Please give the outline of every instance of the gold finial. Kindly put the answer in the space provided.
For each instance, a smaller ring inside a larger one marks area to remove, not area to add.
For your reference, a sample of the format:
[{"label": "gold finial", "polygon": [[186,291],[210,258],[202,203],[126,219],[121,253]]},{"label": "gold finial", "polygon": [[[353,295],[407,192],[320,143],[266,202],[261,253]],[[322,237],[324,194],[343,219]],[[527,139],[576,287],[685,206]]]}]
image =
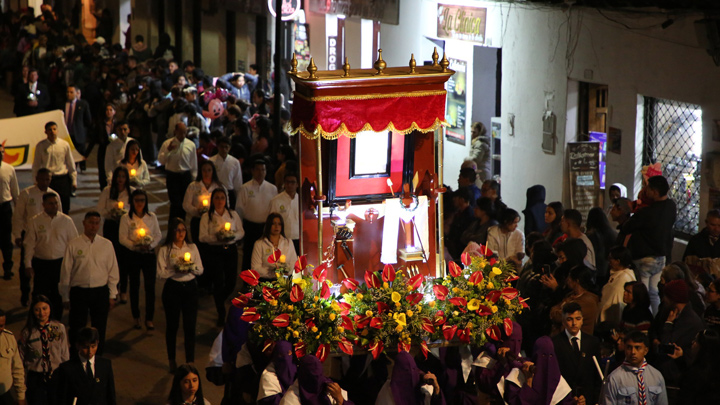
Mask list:
[{"label": "gold finial", "polygon": [[294,51],[292,56],[291,63],[291,69],[289,73],[293,74],[297,74],[298,70],[297,72],[298,61],[297,61],[295,52]]},{"label": "gold finial", "polygon": [[438,66],[438,63],[439,55],[437,51],[437,49],[435,46],[432,56],[433,63],[432,66]]},{"label": "gold finial", "polygon": [[309,79],[317,79],[317,76],[314,74],[316,73],[318,69],[314,62],[314,58],[312,57],[311,56],[310,62],[307,68],[307,70],[309,73]]},{"label": "gold finial", "polygon": [[414,56],[414,52],[412,55],[411,53],[411,58],[409,62],[410,72],[410,74],[415,74],[416,62]]},{"label": "gold finial", "polygon": [[446,57],[446,55],[444,52],[442,60],[440,62],[440,66],[442,67],[442,71],[443,73],[448,72],[448,67],[450,63]]},{"label": "gold finial", "polygon": [[348,57],[345,57],[345,62],[342,66],[344,73],[342,77],[349,77],[350,65],[348,59]]},{"label": "gold finial", "polygon": [[383,60],[382,55],[382,49],[378,49],[379,56],[378,60],[374,63],[374,67],[377,71],[376,75],[381,75],[383,74],[383,70],[385,69],[387,65],[385,61]]}]

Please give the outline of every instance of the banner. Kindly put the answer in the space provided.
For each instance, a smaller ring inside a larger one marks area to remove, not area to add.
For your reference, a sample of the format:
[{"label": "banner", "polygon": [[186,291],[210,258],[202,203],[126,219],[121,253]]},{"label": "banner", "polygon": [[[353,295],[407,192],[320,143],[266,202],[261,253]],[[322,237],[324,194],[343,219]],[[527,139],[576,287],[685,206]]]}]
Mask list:
[{"label": "banner", "polygon": [[3,161],[13,166],[17,170],[31,170],[35,151],[35,145],[46,138],[44,126],[47,122],[54,121],[58,126],[58,138],[65,140],[70,144],[73,156],[76,162],[85,159],[76,150],[71,140],[65,122],[63,110],[56,110],[22,117],[4,119],[0,120],[0,143],[4,143],[5,147],[5,153]]},{"label": "banner", "polygon": [[446,119],[449,125],[446,131],[446,137],[448,141],[464,145],[466,144],[466,121],[467,103],[466,99],[467,83],[466,78],[467,62],[449,58],[450,68],[457,72],[446,82],[447,94],[447,100]]},{"label": "banner", "polygon": [[571,192],[571,207],[579,211],[585,220],[590,209],[599,205],[600,185],[599,170],[600,144],[597,142],[577,142],[575,143],[568,143],[568,162]]},{"label": "banner", "polygon": [[447,38],[479,43],[485,44],[485,36],[487,9],[485,8],[438,4],[437,17],[437,36],[440,38]]}]

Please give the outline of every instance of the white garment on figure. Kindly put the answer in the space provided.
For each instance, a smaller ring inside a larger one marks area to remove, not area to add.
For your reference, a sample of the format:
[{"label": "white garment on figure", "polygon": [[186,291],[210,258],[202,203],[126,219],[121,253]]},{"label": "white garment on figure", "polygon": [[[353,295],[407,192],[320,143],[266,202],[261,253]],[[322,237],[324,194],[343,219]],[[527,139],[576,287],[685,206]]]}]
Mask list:
[{"label": "white garment on figure", "polygon": [[39,169],[43,167],[49,169],[54,176],[61,176],[69,173],[71,179],[72,185],[77,185],[77,175],[74,161],[69,143],[59,138],[54,143],[46,139],[39,142],[36,146],[34,154],[34,158],[32,168],[32,177],[35,178]]},{"label": "white garment on figure", "polygon": [[31,219],[28,223],[24,240],[25,254],[25,268],[32,268],[32,258],[35,257],[45,260],[55,260],[63,257],[68,243],[78,236],[77,229],[71,217],[58,211],[55,217],[51,217],[43,211]]},{"label": "white garment on figure", "polygon": [[[180,248],[174,242],[169,246],[165,245],[161,246],[157,254],[157,274],[158,278],[163,279],[171,278],[175,281],[182,282],[190,281],[202,274],[204,270],[201,258],[198,250],[195,244],[188,244],[184,242]],[[189,252],[191,260],[195,265],[195,270],[186,273],[176,271],[175,266],[179,260],[184,260],[184,255]]]},{"label": "white garment on figure", "polygon": [[626,282],[637,281],[633,271],[629,269],[623,269],[617,271],[611,270],[609,280],[602,289],[599,316],[599,321],[602,322],[608,321],[614,324],[618,324],[622,319],[622,313],[626,305],[623,301],[624,290],[624,286]]},{"label": "white garment on figure", "polygon": [[132,175],[130,180],[132,185],[142,188],[147,185],[150,181],[150,176],[148,168],[146,162],[137,158],[135,164],[127,163],[119,163],[127,169],[130,175],[131,170],[136,170],[136,174],[133,179]]},{"label": "white garment on figure", "polygon": [[183,210],[192,217],[201,217],[203,213],[203,200],[208,200],[208,205],[206,209],[209,209],[210,204],[212,204],[211,197],[213,191],[218,188],[222,187],[222,185],[215,182],[211,183],[210,187],[206,187],[202,181],[194,181],[189,184],[186,190],[183,201]]},{"label": "white garment on figure", "polygon": [[[220,245],[233,244],[241,240],[244,236],[244,230],[241,219],[235,211],[226,209],[222,215],[216,212],[214,212],[211,220],[207,212],[203,214],[200,220],[199,233],[199,238],[201,242],[213,245]],[[223,240],[218,240],[217,233],[224,229],[226,223],[230,223],[230,227],[234,234],[234,239],[229,241]]]},{"label": "white garment on figure", "polygon": [[[278,263],[272,264],[266,260],[274,251],[274,246],[267,238],[263,237],[256,241],[253,250],[251,261],[251,268],[257,271],[261,278],[275,278],[275,268],[276,270]],[[278,248],[286,258],[286,265],[289,270],[293,268],[297,259],[297,255],[292,241],[281,236],[279,241]]]},{"label": "white garment on figure", "polygon": [[236,210],[242,219],[257,223],[264,223],[270,212],[270,202],[277,194],[277,188],[269,182],[263,180],[259,185],[253,178],[242,186],[238,195],[236,206]]},{"label": "white garment on figure", "polygon": [[259,401],[264,398],[280,394],[282,394],[282,387],[278,378],[275,372],[274,364],[271,361],[267,366],[261,375],[258,394],[257,399]]},{"label": "white garment on figure", "polygon": [[[190,140],[186,138],[181,142],[175,137],[167,140],[163,143],[158,155],[158,161],[163,165],[168,172],[180,173],[190,171],[193,178],[197,176],[198,167],[196,149],[195,144]],[[174,149],[170,152],[169,147],[174,145]]]},{"label": "white garment on figure", "polygon": [[118,137],[109,143],[106,148],[106,152],[104,164],[106,175],[109,182],[112,177],[113,171],[119,166],[121,161],[124,157],[126,145],[132,139],[128,136],[124,141]]},{"label": "white garment on figure", "polygon": [[220,181],[227,190],[237,192],[243,185],[242,171],[240,163],[235,157],[228,155],[224,160],[218,153],[208,159],[215,165],[218,177]]},{"label": "white garment on figure", "polygon": [[[122,190],[119,194],[117,199],[110,199],[110,193],[111,185],[107,185],[102,191],[98,201],[97,210],[103,218],[109,218],[111,210],[118,207],[118,202],[122,201],[124,205],[123,209],[129,212],[130,208],[129,198],[130,196],[127,190]],[[134,187],[130,187],[130,194],[134,191]]]},{"label": "white garment on figure", "polygon": [[58,197],[59,213],[62,209],[59,195],[55,191],[48,187],[46,191],[44,192],[37,187],[37,185],[33,185],[22,190],[19,194],[13,215],[12,229],[13,235],[13,240],[21,237],[21,233],[26,230],[30,220],[39,213],[43,212],[42,199],[45,193],[53,193]]},{"label": "white garment on figure", "polygon": [[11,201],[15,204],[17,204],[19,189],[16,173],[14,167],[7,163],[0,161],[0,203]]},{"label": "white garment on figure", "polygon": [[283,191],[273,198],[270,203],[270,212],[278,213],[283,217],[285,234],[289,239],[294,240],[299,239],[299,198],[297,192],[292,200],[287,192]]},{"label": "white garment on figure", "polygon": [[63,261],[59,286],[59,290],[64,302],[69,302],[70,298],[69,293],[72,287],[92,288],[108,286],[111,299],[115,299],[117,295],[117,286],[119,279],[119,270],[112,242],[97,234],[91,242],[87,235],[83,234],[68,243]]},{"label": "white garment on figure", "polygon": [[[382,387],[377,396],[375,404],[378,405],[394,405],[395,403],[393,395],[391,388],[391,380],[392,379],[388,378]],[[434,390],[433,386],[429,384],[425,384],[421,386],[421,391],[423,395],[423,405],[430,405],[432,397]]]},{"label": "white garment on figure", "polygon": [[139,238],[138,229],[145,229],[146,235],[150,235],[153,239],[149,246],[151,250],[158,246],[162,237],[157,217],[153,212],[148,212],[141,219],[138,215],[134,215],[131,219],[129,213],[125,214],[121,217],[119,227],[119,243],[131,250],[135,250],[135,244]]},{"label": "white garment on figure", "polygon": [[487,244],[487,248],[498,255],[498,259],[506,259],[509,257],[517,257],[517,253],[524,253],[524,234],[518,228],[511,232],[505,233],[501,232],[499,224],[488,228]]},{"label": "white garment on figure", "polygon": [[583,233],[580,238],[581,239],[582,239],[585,244],[587,248],[587,253],[585,259],[587,262],[591,264],[593,269],[597,268],[596,267],[595,255],[594,248],[592,244],[592,243],[587,236]]},{"label": "white garment on figure", "polygon": [[[299,388],[299,384],[297,379],[288,389],[280,402],[280,405],[302,405],[300,399]],[[327,395],[331,405],[337,405],[337,403],[328,393]],[[342,395],[345,401],[349,400],[348,399],[346,390],[342,390]]]}]

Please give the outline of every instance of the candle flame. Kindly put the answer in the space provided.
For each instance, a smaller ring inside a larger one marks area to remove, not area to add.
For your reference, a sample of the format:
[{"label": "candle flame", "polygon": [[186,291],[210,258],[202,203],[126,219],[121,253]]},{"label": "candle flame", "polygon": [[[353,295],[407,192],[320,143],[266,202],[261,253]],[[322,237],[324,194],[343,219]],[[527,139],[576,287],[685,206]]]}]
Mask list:
[{"label": "candle flame", "polygon": [[130,172],[130,176],[134,176],[132,177],[136,176],[136,169],[131,169]]},{"label": "candle flame", "polygon": [[146,233],[146,230],[144,228],[140,228],[138,231],[138,235],[141,237],[145,237]]},{"label": "candle flame", "polygon": [[184,255],[184,258],[185,262],[189,262],[191,258],[191,254],[190,252],[186,252]]},{"label": "candle flame", "polygon": [[118,209],[123,209],[124,207],[124,203],[121,201],[119,201],[117,205]]},{"label": "candle flame", "polygon": [[204,199],[203,198],[202,203],[204,207],[208,207],[209,203],[208,199]]},{"label": "candle flame", "polygon": [[230,231],[231,229],[231,224],[230,222],[226,222],[224,225],[224,227],[226,231]]}]

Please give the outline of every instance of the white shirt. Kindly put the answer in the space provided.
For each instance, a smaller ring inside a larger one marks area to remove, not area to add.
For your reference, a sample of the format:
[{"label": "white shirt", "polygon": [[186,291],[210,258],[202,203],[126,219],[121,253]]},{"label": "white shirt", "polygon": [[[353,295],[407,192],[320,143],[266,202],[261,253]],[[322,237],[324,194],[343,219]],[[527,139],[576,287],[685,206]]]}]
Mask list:
[{"label": "white shirt", "polygon": [[500,259],[505,259],[509,257],[516,257],[517,253],[524,253],[524,234],[518,229],[508,233],[503,233],[500,229],[500,225],[489,227],[487,239],[487,248],[496,253]]},{"label": "white shirt", "polygon": [[117,295],[117,284],[119,280],[119,270],[112,242],[98,234],[92,242],[84,233],[68,243],[63,261],[59,286],[59,290],[64,302],[69,302],[70,287],[92,288],[108,286],[111,299],[115,299]]},{"label": "white shirt", "polygon": [[572,348],[572,346],[573,338],[577,338],[578,348],[582,348],[581,342],[582,338],[582,331],[579,331],[577,335],[573,337],[567,329],[564,332]]},{"label": "white shirt", "polygon": [[146,161],[137,159],[134,164],[126,163],[120,163],[119,165],[123,166],[127,169],[129,174],[133,168],[136,172],[135,178],[130,174],[130,181],[132,185],[138,187],[136,188],[141,188],[145,186],[150,183],[150,176]]},{"label": "white shirt", "polygon": [[32,176],[35,178],[39,169],[44,167],[50,170],[54,176],[60,176],[69,174],[73,185],[77,185],[77,174],[75,168],[75,164],[69,143],[59,138],[53,143],[46,139],[40,141],[36,146],[34,154],[34,158],[32,168]]},{"label": "white shirt", "polygon": [[243,219],[256,223],[264,223],[270,212],[270,201],[277,195],[277,191],[276,187],[268,182],[263,180],[262,184],[259,184],[253,179],[244,184],[241,188],[238,197],[236,207],[237,211]]},{"label": "white shirt", "polygon": [[208,200],[208,207],[212,204],[211,197],[213,191],[223,185],[213,182],[210,187],[206,187],[202,181],[194,181],[187,186],[183,202],[183,210],[189,215],[193,217],[200,217],[203,213],[203,200]]},{"label": "white shirt", "polygon": [[235,157],[228,155],[224,160],[218,153],[208,159],[215,165],[218,177],[225,188],[230,191],[235,190],[240,190],[243,184],[242,179],[242,171],[240,163]]},{"label": "white shirt", "polygon": [[[213,245],[223,245],[233,243],[235,243],[244,237],[244,230],[241,219],[235,211],[226,209],[222,215],[221,215],[214,211],[211,221],[208,213],[203,213],[200,221],[199,236],[199,241]],[[225,228],[225,223],[230,223],[235,237],[233,240],[228,241],[218,240],[217,233]]]},{"label": "white shirt", "polygon": [[[196,150],[195,144],[190,140],[185,138],[182,142],[179,142],[176,137],[167,140],[163,143],[158,156],[158,161],[165,166],[166,170],[177,173],[190,171],[193,177],[197,177],[198,168]],[[170,144],[176,147],[170,152],[169,150]]]},{"label": "white shirt", "polygon": [[285,233],[287,237],[293,240],[299,239],[299,198],[297,192],[292,200],[285,190],[271,200],[270,205],[270,212],[280,213],[283,218]]},{"label": "white shirt", "polygon": [[28,224],[31,219],[38,214],[43,211],[42,201],[44,193],[53,193],[58,196],[59,207],[59,211],[63,210],[60,202],[59,196],[55,191],[48,187],[45,192],[41,191],[35,184],[22,190],[19,194],[13,215],[13,240],[20,238],[22,231],[26,230]]},{"label": "white shirt", "polygon": [[[203,273],[203,266],[199,252],[195,244],[188,244],[184,242],[181,248],[172,243],[170,247],[163,245],[159,250],[157,256],[157,277],[163,279],[170,278],[179,282],[186,282],[192,280]],[[178,261],[183,259],[186,252],[191,253],[191,261],[195,263],[195,269],[191,272],[185,273],[176,271],[175,266]]]},{"label": "white shirt", "polygon": [[[119,192],[117,199],[110,199],[110,193],[111,185],[107,185],[102,191],[98,201],[97,210],[104,218],[110,218],[110,214],[111,210],[118,207],[118,202],[122,201],[124,205],[123,208],[125,211],[129,211],[131,207],[130,206],[129,195],[126,188]],[[130,194],[135,189],[131,187],[130,190]]]},{"label": "white shirt", "polygon": [[582,233],[580,238],[585,244],[587,248],[587,253],[585,259],[589,263],[592,265],[593,269],[595,269],[596,265],[594,248],[591,241],[589,239],[584,233]]},{"label": "white shirt", "polygon": [[624,290],[624,286],[626,282],[637,281],[633,271],[629,269],[623,269],[618,271],[610,270],[610,276],[609,280],[605,286],[603,286],[601,295],[599,321],[602,322],[609,321],[614,324],[618,324],[622,318],[622,313],[626,305],[623,301]]},{"label": "white shirt", "polygon": [[[392,392],[391,385],[391,380],[392,379],[388,378],[385,383],[382,387],[377,396],[375,404],[378,405],[395,405],[394,397]],[[432,397],[434,391],[434,387],[430,384],[425,384],[421,386],[421,391],[423,395],[423,405],[430,405]]]},{"label": "white shirt", "polygon": [[4,203],[9,201],[13,201],[17,204],[19,189],[16,173],[14,167],[7,163],[0,161],[0,203]]},{"label": "white shirt", "polygon": [[88,360],[81,355],[78,355],[79,358],[82,364],[83,372],[84,370],[85,372],[87,363],[90,362],[90,367],[94,376],[96,376],[95,367],[95,356]]},{"label": "white shirt", "polygon": [[65,252],[68,243],[78,236],[77,229],[71,217],[58,211],[55,217],[52,218],[44,211],[30,219],[27,225],[26,234],[24,239],[25,255],[24,259],[26,268],[32,268],[32,258],[35,257],[45,260],[54,260],[62,258]]},{"label": "white shirt", "polygon": [[[301,405],[299,390],[299,384],[296,379],[295,382],[290,386],[281,400],[279,405]],[[336,405],[337,403],[334,398],[327,394],[331,405]],[[347,392],[344,390],[342,390],[342,395],[345,401],[348,401]]]},{"label": "white shirt", "polygon": [[121,160],[124,158],[125,148],[127,144],[132,138],[128,137],[124,141],[118,137],[109,143],[106,148],[106,152],[104,164],[105,169],[108,180],[112,178],[113,171],[119,166]]},{"label": "white shirt", "polygon": [[[277,264],[271,264],[266,260],[275,250],[273,244],[267,238],[263,237],[255,242],[251,259],[251,268],[257,271],[262,278],[274,278]],[[281,251],[282,254],[286,256],[286,260],[285,264],[288,269],[292,269],[297,259],[297,255],[292,241],[281,236],[277,249]]]},{"label": "white shirt", "polygon": [[137,214],[130,218],[129,213],[122,216],[120,220],[119,231],[119,241],[122,245],[131,250],[135,250],[135,242],[139,239],[138,230],[143,228],[146,232],[146,235],[152,236],[152,241],[149,246],[152,250],[160,243],[162,236],[156,214],[149,212],[140,218]]}]

